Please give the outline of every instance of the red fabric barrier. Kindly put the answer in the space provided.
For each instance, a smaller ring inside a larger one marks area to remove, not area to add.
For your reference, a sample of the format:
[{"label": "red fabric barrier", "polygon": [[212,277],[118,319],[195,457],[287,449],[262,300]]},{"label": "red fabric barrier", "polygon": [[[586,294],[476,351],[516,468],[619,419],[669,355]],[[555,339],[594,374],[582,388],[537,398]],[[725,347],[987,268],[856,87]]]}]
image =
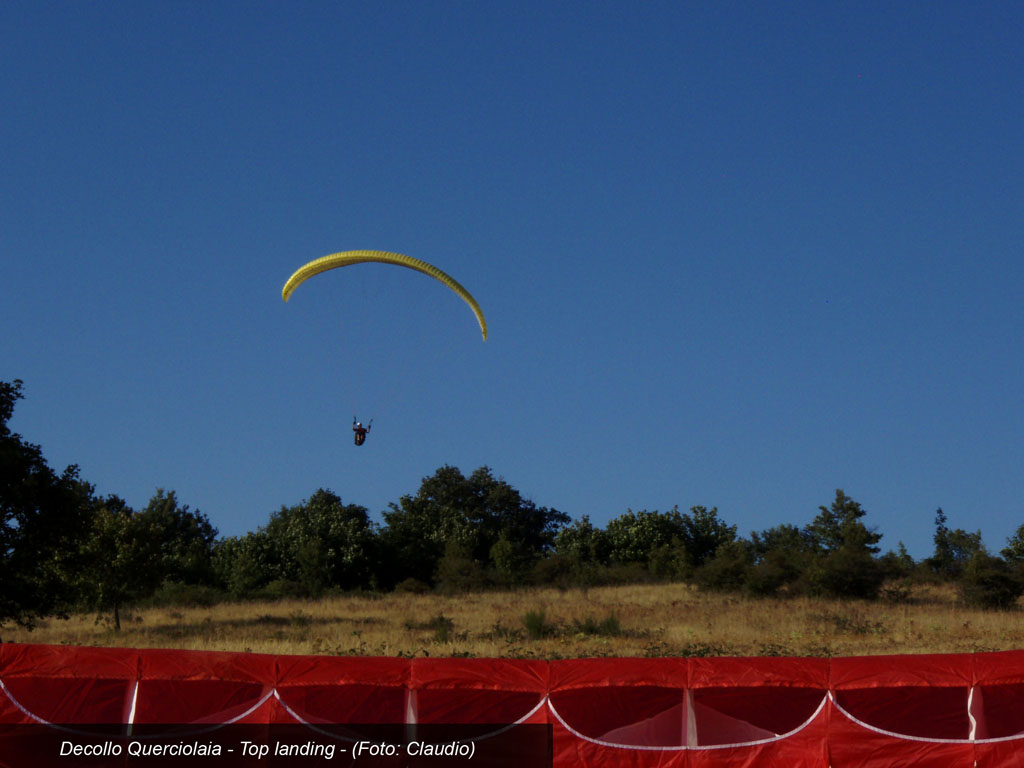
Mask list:
[{"label": "red fabric barrier", "polygon": [[591,659],[553,661],[482,659],[409,659],[296,656],[7,644],[0,646],[0,724],[157,724],[291,723],[312,728],[327,723],[402,724],[481,724],[548,723],[553,729],[555,766],[627,766],[631,768],[709,768],[713,766],[781,768],[889,768],[894,765],[1024,767],[1024,652],[819,659],[807,658]]}]

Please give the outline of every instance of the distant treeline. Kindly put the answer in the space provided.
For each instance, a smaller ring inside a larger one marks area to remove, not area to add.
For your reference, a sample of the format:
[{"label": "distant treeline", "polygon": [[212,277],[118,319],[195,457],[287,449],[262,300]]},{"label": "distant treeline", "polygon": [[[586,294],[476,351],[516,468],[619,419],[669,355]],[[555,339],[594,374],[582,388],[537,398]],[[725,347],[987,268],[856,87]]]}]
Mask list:
[{"label": "distant treeline", "polygon": [[371,521],[366,507],[344,503],[336,493],[320,488],[302,503],[273,512],[264,526],[243,536],[222,538],[204,514],[180,503],[173,491],[158,490],[143,510],[135,510],[115,494],[100,498],[73,465],[58,474],[47,465],[38,446],[25,442],[7,426],[23,384],[0,381],[0,621],[30,625],[38,617],[80,610],[103,611],[119,627],[122,608],[137,603],[210,603],[230,599],[267,599],[358,591],[461,592],[480,589],[552,585],[563,588],[651,581],[675,581],[757,597],[806,595],[851,598],[906,600],[913,580],[955,581],[966,604],[1009,610],[1024,592],[1024,524],[996,556],[983,545],[981,533],[948,528],[941,508],[935,514],[934,555],[916,562],[902,546],[881,554],[881,534],[864,523],[865,509],[840,490],[806,527],[783,524],[742,537],[714,509],[696,505],[687,511],[627,511],[600,529],[586,515],[575,520],[555,509],[538,506],[485,466],[467,475],[447,465],[424,479],[418,491],[389,504],[381,525]]}]

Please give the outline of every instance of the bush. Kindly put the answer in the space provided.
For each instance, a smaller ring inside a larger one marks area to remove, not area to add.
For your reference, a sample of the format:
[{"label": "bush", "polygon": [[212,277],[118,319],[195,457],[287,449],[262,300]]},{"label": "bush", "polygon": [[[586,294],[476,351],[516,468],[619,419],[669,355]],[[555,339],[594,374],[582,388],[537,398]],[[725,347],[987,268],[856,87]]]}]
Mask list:
[{"label": "bush", "polygon": [[473,560],[467,547],[455,541],[449,541],[446,545],[444,555],[439,562],[436,570],[435,577],[438,591],[447,594],[454,594],[468,592],[481,586],[483,582],[483,569],[479,562]]},{"label": "bush", "polygon": [[750,566],[750,555],[741,542],[733,541],[721,545],[716,551],[715,555],[696,571],[695,580],[700,589],[719,591],[737,591],[742,589],[745,583]]},{"label": "bush", "polygon": [[774,597],[787,582],[787,572],[778,563],[765,559],[747,571],[744,586],[745,593],[755,597]]},{"label": "bush", "polygon": [[662,580],[687,579],[692,576],[693,570],[684,546],[676,541],[671,544],[665,544],[655,548],[651,553],[648,562],[648,571],[654,577]]},{"label": "bush", "polygon": [[529,640],[537,640],[552,636],[557,633],[557,628],[555,625],[548,623],[545,611],[542,609],[535,611],[530,611],[525,614],[522,620],[528,636]]},{"label": "bush", "polygon": [[876,599],[885,579],[885,572],[879,563],[868,552],[844,546],[819,558],[811,565],[806,574],[806,583],[808,592],[813,595],[838,598]]},{"label": "bush", "polygon": [[577,572],[572,559],[563,555],[554,554],[539,560],[535,563],[530,576],[530,580],[533,584],[542,585],[550,585],[562,590],[584,583],[583,574]]},{"label": "bush", "polygon": [[962,600],[967,606],[1004,610],[1014,608],[1019,598],[1024,592],[1024,582],[1003,559],[989,555],[983,552],[976,552],[968,562],[964,569],[959,582],[959,588]]}]

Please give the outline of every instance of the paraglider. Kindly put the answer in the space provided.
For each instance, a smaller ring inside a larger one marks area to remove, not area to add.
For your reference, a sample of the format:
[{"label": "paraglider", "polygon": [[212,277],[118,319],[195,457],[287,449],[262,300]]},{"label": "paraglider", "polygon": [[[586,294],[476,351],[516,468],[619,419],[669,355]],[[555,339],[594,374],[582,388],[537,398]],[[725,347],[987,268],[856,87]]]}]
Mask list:
[{"label": "paraglider", "polygon": [[361,422],[356,421],[354,416],[352,429],[355,434],[354,437],[354,442],[356,446],[360,446],[364,444],[366,436],[372,427],[372,418],[365,428]]},{"label": "paraglider", "polygon": [[[440,282],[451,290],[468,304],[476,317],[484,340],[487,338],[487,325],[481,308],[472,295],[460,284],[450,276],[436,267],[421,260],[401,254],[383,251],[363,250],[356,250],[336,253],[313,260],[302,266],[289,277],[282,290],[282,298],[286,303],[296,288],[308,279],[325,271],[367,262],[373,262],[405,267],[429,276]],[[363,446],[371,427],[373,418],[365,426],[353,417],[354,442],[356,446]]]},{"label": "paraglider", "polygon": [[282,299],[287,302],[296,288],[309,278],[328,270],[368,262],[374,262],[402,266],[425,274],[444,284],[466,302],[474,312],[482,333],[483,339],[487,339],[487,325],[480,306],[469,292],[450,276],[436,267],[421,260],[401,254],[382,251],[357,250],[336,253],[316,259],[300,267],[287,281],[282,290]]}]

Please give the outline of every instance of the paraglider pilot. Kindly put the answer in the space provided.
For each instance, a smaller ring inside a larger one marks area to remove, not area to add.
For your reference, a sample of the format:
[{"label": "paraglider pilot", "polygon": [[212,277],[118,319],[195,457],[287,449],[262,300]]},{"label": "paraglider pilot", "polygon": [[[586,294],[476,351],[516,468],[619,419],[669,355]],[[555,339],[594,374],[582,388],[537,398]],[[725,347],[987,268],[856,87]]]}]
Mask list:
[{"label": "paraglider pilot", "polygon": [[372,426],[372,420],[365,428],[360,422],[356,421],[354,416],[352,429],[355,434],[354,437],[355,446],[362,446],[366,437]]}]

